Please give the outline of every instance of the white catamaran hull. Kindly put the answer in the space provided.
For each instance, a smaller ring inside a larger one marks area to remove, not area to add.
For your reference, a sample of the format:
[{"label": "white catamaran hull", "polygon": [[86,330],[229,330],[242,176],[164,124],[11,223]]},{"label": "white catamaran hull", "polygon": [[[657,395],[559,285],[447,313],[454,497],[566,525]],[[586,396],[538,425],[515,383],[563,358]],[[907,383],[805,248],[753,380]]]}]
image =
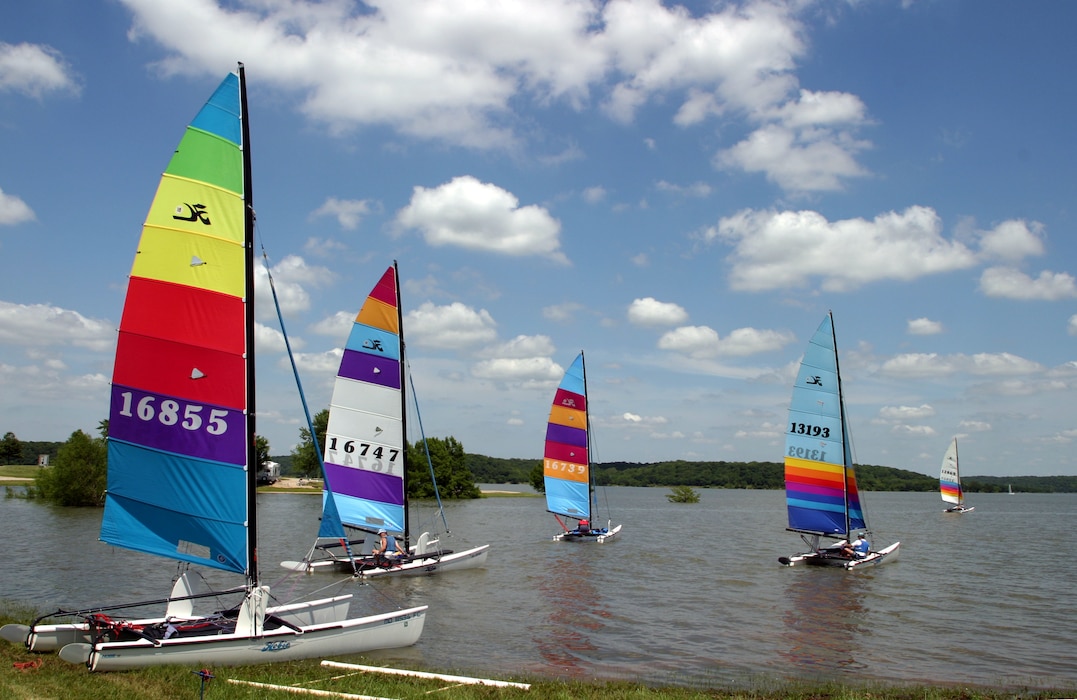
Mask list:
[{"label": "white catamaran hull", "polygon": [[572,531],[561,532],[553,537],[553,541],[561,541],[583,543],[593,542],[596,543],[603,543],[616,537],[620,532],[622,525],[618,524],[612,528],[607,527],[605,531],[593,530],[588,534],[583,534]]},{"label": "white catamaran hull", "polygon": [[949,513],[965,513],[972,512],[976,507],[967,507],[958,505],[960,506],[954,506],[946,509],[942,512]]},{"label": "white catamaran hull", "polygon": [[60,658],[72,663],[85,663],[90,671],[107,671],[128,670],[166,664],[213,665],[247,665],[361,653],[370,650],[411,646],[419,639],[424,625],[427,606],[417,608],[324,624],[303,626],[300,631],[284,627],[258,635],[224,634],[174,638],[153,642],[142,639],[134,641],[68,644],[60,650]]},{"label": "white catamaran hull", "polygon": [[877,551],[871,551],[866,556],[852,559],[842,556],[838,552],[842,543],[813,552],[795,555],[790,557],[780,557],[779,562],[784,565],[789,566],[800,564],[838,568],[849,570],[875,566],[895,560],[898,555],[900,541]]},{"label": "white catamaran hull", "polygon": [[[87,623],[65,623],[32,626],[17,624],[4,625],[0,630],[0,637],[12,643],[24,643],[29,651],[41,653],[54,652],[69,644],[88,643],[93,642],[90,627]],[[267,608],[266,614],[280,619],[292,625],[301,626],[329,624],[346,618],[352,597],[350,594],[330,598]],[[199,616],[167,617],[130,620],[125,621],[134,627],[151,627],[157,624],[191,622],[204,618]]]},{"label": "white catamaran hull", "polygon": [[321,572],[354,573],[363,578],[376,578],[390,576],[415,576],[477,568],[485,565],[490,546],[489,544],[458,552],[441,552],[435,551],[420,555],[414,555],[400,562],[366,556],[357,557],[354,561],[345,557],[336,557],[305,561],[282,561],[281,566],[286,569],[311,574]]}]

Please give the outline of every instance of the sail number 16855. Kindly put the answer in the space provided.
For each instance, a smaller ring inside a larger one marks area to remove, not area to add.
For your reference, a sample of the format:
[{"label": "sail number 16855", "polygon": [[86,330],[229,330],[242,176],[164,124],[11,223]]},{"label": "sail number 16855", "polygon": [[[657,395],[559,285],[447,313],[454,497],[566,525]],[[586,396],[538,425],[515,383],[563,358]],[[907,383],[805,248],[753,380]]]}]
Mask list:
[{"label": "sail number 16855", "polygon": [[165,426],[179,425],[183,428],[192,431],[197,431],[205,425],[206,432],[212,435],[221,435],[226,432],[228,411],[220,409],[210,409],[208,415],[203,415],[204,406],[196,404],[188,404],[181,406],[180,402],[173,399],[166,399],[157,404],[158,397],[150,395],[142,396],[137,403],[133,403],[133,392],[121,392],[122,403],[119,414],[126,417],[136,417],[143,421],[156,420]]}]

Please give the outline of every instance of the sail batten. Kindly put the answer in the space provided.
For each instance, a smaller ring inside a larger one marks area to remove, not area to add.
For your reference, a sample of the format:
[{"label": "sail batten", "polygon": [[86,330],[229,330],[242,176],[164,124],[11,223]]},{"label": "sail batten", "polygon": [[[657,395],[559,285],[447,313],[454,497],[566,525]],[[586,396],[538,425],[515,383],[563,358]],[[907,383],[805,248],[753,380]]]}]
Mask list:
[{"label": "sail batten", "polygon": [[251,393],[248,384],[251,338],[246,321],[252,316],[249,306],[245,171],[240,76],[230,73],[188,127],[161,180],[145,222],[134,261],[118,334],[109,413],[108,484],[100,539],[117,546],[240,573],[248,573],[251,560],[248,503],[234,504],[249,478]]}]

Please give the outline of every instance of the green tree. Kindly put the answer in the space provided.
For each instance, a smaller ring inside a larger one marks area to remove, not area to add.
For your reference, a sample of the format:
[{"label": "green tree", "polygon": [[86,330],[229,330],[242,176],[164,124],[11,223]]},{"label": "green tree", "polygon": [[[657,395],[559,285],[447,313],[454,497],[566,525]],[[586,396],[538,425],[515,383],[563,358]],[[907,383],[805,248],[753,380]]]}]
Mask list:
[{"label": "green tree", "polygon": [[544,470],[543,462],[540,462],[533,466],[533,467],[529,473],[529,482],[535,490],[541,493],[545,493]]},{"label": "green tree", "polygon": [[[482,492],[476,485],[461,443],[452,437],[442,439],[438,438],[428,438],[426,450],[421,441],[408,445],[408,498],[431,498],[435,497],[434,486],[430,476],[430,464],[432,464],[437,484],[438,494],[444,499],[480,498]],[[430,460],[426,460],[428,448]]]},{"label": "green tree", "polygon": [[[310,478],[321,478],[320,460],[312,439],[310,430],[304,426],[299,429],[300,442],[292,451],[292,472],[300,476]],[[319,447],[324,453],[329,413],[329,409],[323,409],[314,416],[312,420]]]},{"label": "green tree", "polygon": [[700,499],[699,493],[689,486],[683,485],[671,488],[671,493],[667,494],[667,500],[672,503],[698,503]]},{"label": "green tree", "polygon": [[62,506],[103,506],[107,479],[107,445],[105,439],[94,439],[79,429],[71,435],[67,442],[60,446],[54,465],[41,470],[35,480],[36,492],[45,499]]},{"label": "green tree", "polygon": [[256,464],[256,468],[262,468],[270,459],[270,449],[268,439],[260,435],[256,435],[255,438]]},{"label": "green tree", "polygon": [[22,464],[22,445],[13,432],[6,432],[0,442],[0,464]]}]

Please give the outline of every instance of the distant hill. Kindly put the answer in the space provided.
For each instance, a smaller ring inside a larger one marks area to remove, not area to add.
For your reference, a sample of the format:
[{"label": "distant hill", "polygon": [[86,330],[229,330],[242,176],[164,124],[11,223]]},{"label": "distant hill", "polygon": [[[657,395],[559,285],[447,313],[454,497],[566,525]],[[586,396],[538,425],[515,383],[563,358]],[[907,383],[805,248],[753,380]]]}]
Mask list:
[{"label": "distant hill", "polygon": [[[601,485],[646,486],[670,487],[683,485],[697,487],[744,489],[784,489],[784,468],[780,462],[705,462],[669,461],[653,463],[605,462],[593,464],[596,482]],[[1026,476],[1004,477],[972,476],[963,478],[962,484],[966,492],[1005,492],[1010,484],[1015,492],[1055,493],[1077,493],[1077,476]],[[907,470],[877,465],[856,465],[858,487],[865,491],[902,491],[929,492],[938,490],[938,478]],[[542,463],[540,459],[498,458],[468,453],[466,458],[477,483],[529,483],[531,470]]]}]

